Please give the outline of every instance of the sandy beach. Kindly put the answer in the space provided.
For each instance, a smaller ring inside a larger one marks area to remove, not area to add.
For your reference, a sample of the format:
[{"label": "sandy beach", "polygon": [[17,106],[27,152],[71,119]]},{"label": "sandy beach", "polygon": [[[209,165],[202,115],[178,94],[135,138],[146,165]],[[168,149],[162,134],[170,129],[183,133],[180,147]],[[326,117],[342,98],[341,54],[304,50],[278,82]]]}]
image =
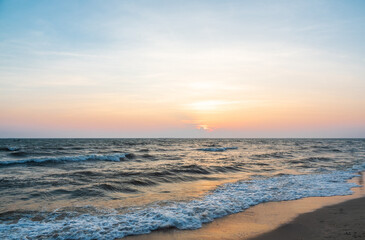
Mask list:
[{"label": "sandy beach", "polygon": [[307,239],[319,240],[326,239],[342,240],[349,239],[365,239],[365,197],[361,198],[355,199],[338,204],[322,208],[313,212],[302,214],[294,220],[287,224],[285,224],[275,230],[265,234],[252,238],[252,240],[265,240],[288,239],[296,240]]},{"label": "sandy beach", "polygon": [[186,239],[243,239],[255,240],[264,239],[334,239],[365,239],[365,193],[364,182],[365,174],[361,172],[361,176],[350,180],[362,186],[361,187],[353,188],[354,194],[346,196],[322,197],[312,197],[292,201],[270,202],[257,205],[243,212],[225,217],[204,225],[201,229],[193,230],[185,230],[171,229],[159,230],[146,235],[132,236],[124,238],[129,240]]}]

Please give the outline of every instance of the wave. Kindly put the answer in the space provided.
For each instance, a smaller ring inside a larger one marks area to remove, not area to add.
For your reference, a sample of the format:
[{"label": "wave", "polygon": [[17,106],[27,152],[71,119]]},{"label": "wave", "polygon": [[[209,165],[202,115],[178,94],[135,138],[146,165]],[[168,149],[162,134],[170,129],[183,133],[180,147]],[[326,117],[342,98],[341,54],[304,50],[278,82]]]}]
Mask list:
[{"label": "wave", "polygon": [[10,156],[17,157],[24,157],[28,155],[28,153],[23,151],[13,151],[9,153]]},{"label": "wave", "polygon": [[[349,171],[337,171],[333,173],[301,175],[285,175],[271,178],[257,179],[226,184],[219,187],[214,191],[202,198],[187,202],[165,202],[148,206],[144,208],[131,208],[125,213],[118,213],[117,210],[98,214],[76,214],[68,211],[68,217],[58,218],[56,213],[49,214],[43,219],[39,221],[34,221],[31,216],[25,216],[16,222],[0,223],[0,239],[33,239],[46,238],[69,239],[110,239],[121,238],[129,235],[146,234],[157,229],[173,227],[181,229],[196,229],[201,227],[203,223],[210,222],[217,218],[242,211],[250,207],[264,202],[293,200],[308,197],[343,195],[352,194],[351,188],[359,186],[346,181],[357,175]],[[105,188],[110,186],[101,186]]]},{"label": "wave", "polygon": [[144,148],[137,151],[141,152],[149,152],[150,150],[146,148]]},{"label": "wave", "polygon": [[100,184],[92,187],[97,187],[103,190],[116,192],[131,193],[135,193],[139,191],[133,188],[127,187],[122,187],[115,184],[102,183],[104,184]]},{"label": "wave", "polygon": [[255,154],[249,157],[256,159],[278,158],[293,157],[291,156],[293,155],[288,152],[275,152],[271,153],[257,154]]},{"label": "wave", "polygon": [[309,158],[305,158],[300,161],[305,162],[315,162],[322,161],[320,162],[327,161],[333,161],[334,159],[327,157],[307,157]]},{"label": "wave", "polygon": [[313,146],[311,147],[313,152],[318,152],[316,153],[325,152],[342,152],[342,150],[335,148],[334,148],[330,146]]},{"label": "wave", "polygon": [[217,148],[211,147],[209,148],[200,148],[197,150],[204,151],[220,152],[222,152],[227,150],[231,150],[238,149],[237,147],[219,147]]},{"label": "wave", "polygon": [[0,147],[0,151],[16,151],[20,150],[20,148],[15,146],[7,146],[5,147]]},{"label": "wave", "polygon": [[157,183],[151,180],[147,179],[140,178],[142,179],[134,179],[126,182],[126,183],[137,186],[148,186],[157,185]]},{"label": "wave", "polygon": [[123,159],[127,159],[129,155],[129,154],[125,153],[121,153],[119,154],[102,155],[98,154],[87,155],[65,156],[61,157],[39,158],[34,158],[18,160],[0,161],[0,166],[3,165],[14,165],[19,164],[50,163],[69,162],[86,161],[90,160],[97,161],[113,161],[118,162],[122,160]]},{"label": "wave", "polygon": [[170,172],[179,173],[184,173],[201,174],[210,174],[211,172],[206,168],[199,166],[195,164],[191,164],[191,165],[182,166],[178,168],[170,170],[172,171]]},{"label": "wave", "polygon": [[150,154],[146,153],[147,154],[143,154],[142,157],[143,158],[154,158],[156,157]]}]

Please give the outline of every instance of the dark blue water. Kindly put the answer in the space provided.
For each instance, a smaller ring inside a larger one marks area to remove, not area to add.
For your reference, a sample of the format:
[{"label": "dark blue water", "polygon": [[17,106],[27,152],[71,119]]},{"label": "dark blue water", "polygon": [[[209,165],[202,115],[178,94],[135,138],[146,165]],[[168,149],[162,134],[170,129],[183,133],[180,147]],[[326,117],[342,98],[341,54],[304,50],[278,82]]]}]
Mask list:
[{"label": "dark blue water", "polygon": [[346,181],[359,171],[365,170],[365,140],[361,139],[0,139],[0,239],[110,239],[135,234],[147,233],[158,228],[175,227],[182,229],[192,229],[201,227],[203,223],[212,221],[216,218],[244,210],[262,202],[288,200],[311,196],[326,196],[351,194],[350,188],[355,185]]}]

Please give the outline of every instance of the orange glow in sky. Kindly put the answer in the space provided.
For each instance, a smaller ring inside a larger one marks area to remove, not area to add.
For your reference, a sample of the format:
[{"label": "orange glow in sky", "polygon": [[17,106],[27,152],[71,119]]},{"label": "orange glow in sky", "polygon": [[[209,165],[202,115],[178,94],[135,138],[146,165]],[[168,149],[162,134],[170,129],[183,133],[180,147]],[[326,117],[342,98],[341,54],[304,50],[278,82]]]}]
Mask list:
[{"label": "orange glow in sky", "polygon": [[[253,1],[194,2],[167,2],[161,6],[134,1],[130,2],[117,1],[105,6],[103,2],[92,2],[82,11],[71,3],[55,2],[51,9],[48,2],[36,2],[29,5],[15,6],[16,2],[4,1],[0,6],[0,137],[365,137],[365,55],[364,4],[358,3],[323,1],[299,1],[288,4],[269,2],[258,4]],[[80,21],[80,14],[86,17]]]}]

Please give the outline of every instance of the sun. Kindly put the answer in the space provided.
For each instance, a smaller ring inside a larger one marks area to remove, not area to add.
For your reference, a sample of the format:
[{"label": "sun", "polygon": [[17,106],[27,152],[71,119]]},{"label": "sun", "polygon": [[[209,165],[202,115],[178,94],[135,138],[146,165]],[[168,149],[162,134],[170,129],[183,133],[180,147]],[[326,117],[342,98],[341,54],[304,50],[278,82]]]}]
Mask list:
[{"label": "sun", "polygon": [[198,124],[200,125],[196,125],[196,128],[200,130],[207,131],[205,132],[210,132],[214,130],[213,128],[208,126],[209,125],[203,124]]}]

